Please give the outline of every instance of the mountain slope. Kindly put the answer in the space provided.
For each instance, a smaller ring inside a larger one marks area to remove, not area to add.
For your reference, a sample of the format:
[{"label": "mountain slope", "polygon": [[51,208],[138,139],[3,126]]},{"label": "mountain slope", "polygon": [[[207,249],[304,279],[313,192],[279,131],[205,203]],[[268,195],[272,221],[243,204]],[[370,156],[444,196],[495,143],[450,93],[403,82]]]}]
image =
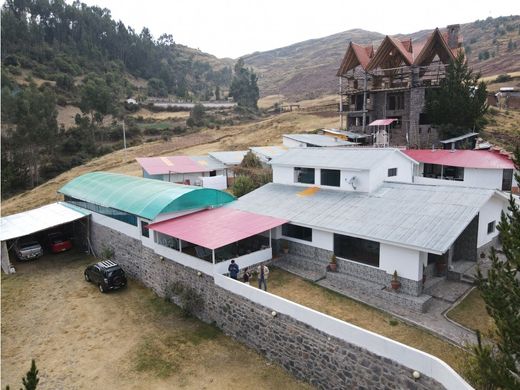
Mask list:
[{"label": "mountain slope", "polygon": [[[250,54],[244,57],[245,63],[255,68],[259,75],[259,85],[262,96],[281,94],[295,98],[312,98],[325,94],[337,92],[338,82],[335,75],[350,41],[361,44],[373,43],[376,47],[384,37],[383,34],[358,29],[355,29],[325,37],[302,42],[278,49]],[[507,17],[491,18],[461,25],[461,34],[470,64],[475,71],[479,71],[485,76],[501,74],[520,70],[520,16],[509,16]],[[396,37],[410,37],[417,41],[425,40],[432,30],[422,30],[412,34],[396,35]]]}]

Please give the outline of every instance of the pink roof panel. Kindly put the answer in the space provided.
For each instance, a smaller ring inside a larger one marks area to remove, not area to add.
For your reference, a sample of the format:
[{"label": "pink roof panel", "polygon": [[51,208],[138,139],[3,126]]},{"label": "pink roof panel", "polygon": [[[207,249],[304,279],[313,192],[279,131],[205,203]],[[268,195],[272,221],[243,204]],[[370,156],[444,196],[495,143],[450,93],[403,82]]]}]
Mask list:
[{"label": "pink roof panel", "polygon": [[397,119],[379,119],[370,123],[368,126],[386,126],[391,124],[395,121],[397,121]]},{"label": "pink roof panel", "polygon": [[206,166],[199,164],[191,158],[187,156],[173,156],[169,157],[154,157],[136,158],[137,161],[142,168],[150,175],[167,174],[171,172],[178,173],[190,173],[205,172],[213,170],[215,168],[209,168]]},{"label": "pink roof panel", "polygon": [[424,163],[451,166],[470,168],[493,169],[513,169],[515,164],[506,156],[494,151],[480,150],[434,150],[426,149],[424,150],[402,150],[406,155],[419,162]]},{"label": "pink roof panel", "polygon": [[149,229],[174,237],[211,249],[216,249],[232,243],[263,232],[288,222],[287,220],[265,216],[253,213],[225,207],[206,210],[149,225]]}]

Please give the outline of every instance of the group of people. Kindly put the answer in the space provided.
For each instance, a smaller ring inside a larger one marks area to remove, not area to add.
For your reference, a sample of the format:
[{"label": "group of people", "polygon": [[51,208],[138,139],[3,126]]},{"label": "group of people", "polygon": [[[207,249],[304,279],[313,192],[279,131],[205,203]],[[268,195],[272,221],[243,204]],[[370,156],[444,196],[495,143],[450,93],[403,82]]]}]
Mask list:
[{"label": "group of people", "polygon": [[[257,268],[258,282],[258,288],[267,291],[267,283],[266,283],[269,274],[269,270],[267,266],[263,265],[259,265]],[[240,269],[238,265],[235,260],[231,260],[231,262],[228,268],[229,274],[232,279],[238,280],[238,276]],[[243,282],[250,285],[250,280],[252,275],[248,267],[245,267],[243,274]]]}]

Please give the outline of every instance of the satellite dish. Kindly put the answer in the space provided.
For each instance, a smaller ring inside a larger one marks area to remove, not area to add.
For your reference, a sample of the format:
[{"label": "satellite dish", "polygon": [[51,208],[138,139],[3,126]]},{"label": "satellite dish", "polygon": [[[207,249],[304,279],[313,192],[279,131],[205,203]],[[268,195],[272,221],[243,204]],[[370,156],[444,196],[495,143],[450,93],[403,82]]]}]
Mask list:
[{"label": "satellite dish", "polygon": [[348,180],[348,184],[350,184],[353,188],[355,191],[358,185],[359,181],[357,176],[353,176]]}]

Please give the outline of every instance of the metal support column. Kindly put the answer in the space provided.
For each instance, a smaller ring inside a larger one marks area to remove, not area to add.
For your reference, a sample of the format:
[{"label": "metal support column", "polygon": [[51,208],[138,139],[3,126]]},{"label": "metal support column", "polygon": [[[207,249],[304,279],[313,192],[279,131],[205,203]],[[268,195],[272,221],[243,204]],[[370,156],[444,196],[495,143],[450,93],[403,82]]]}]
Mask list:
[{"label": "metal support column", "polygon": [[366,102],[367,98],[367,73],[368,72],[364,71],[364,77],[363,96],[363,108],[362,127],[362,132],[365,133],[366,125],[366,112],[367,106]]},{"label": "metal support column", "polygon": [[212,249],[212,262],[214,266],[215,264],[215,251],[216,250]]}]

